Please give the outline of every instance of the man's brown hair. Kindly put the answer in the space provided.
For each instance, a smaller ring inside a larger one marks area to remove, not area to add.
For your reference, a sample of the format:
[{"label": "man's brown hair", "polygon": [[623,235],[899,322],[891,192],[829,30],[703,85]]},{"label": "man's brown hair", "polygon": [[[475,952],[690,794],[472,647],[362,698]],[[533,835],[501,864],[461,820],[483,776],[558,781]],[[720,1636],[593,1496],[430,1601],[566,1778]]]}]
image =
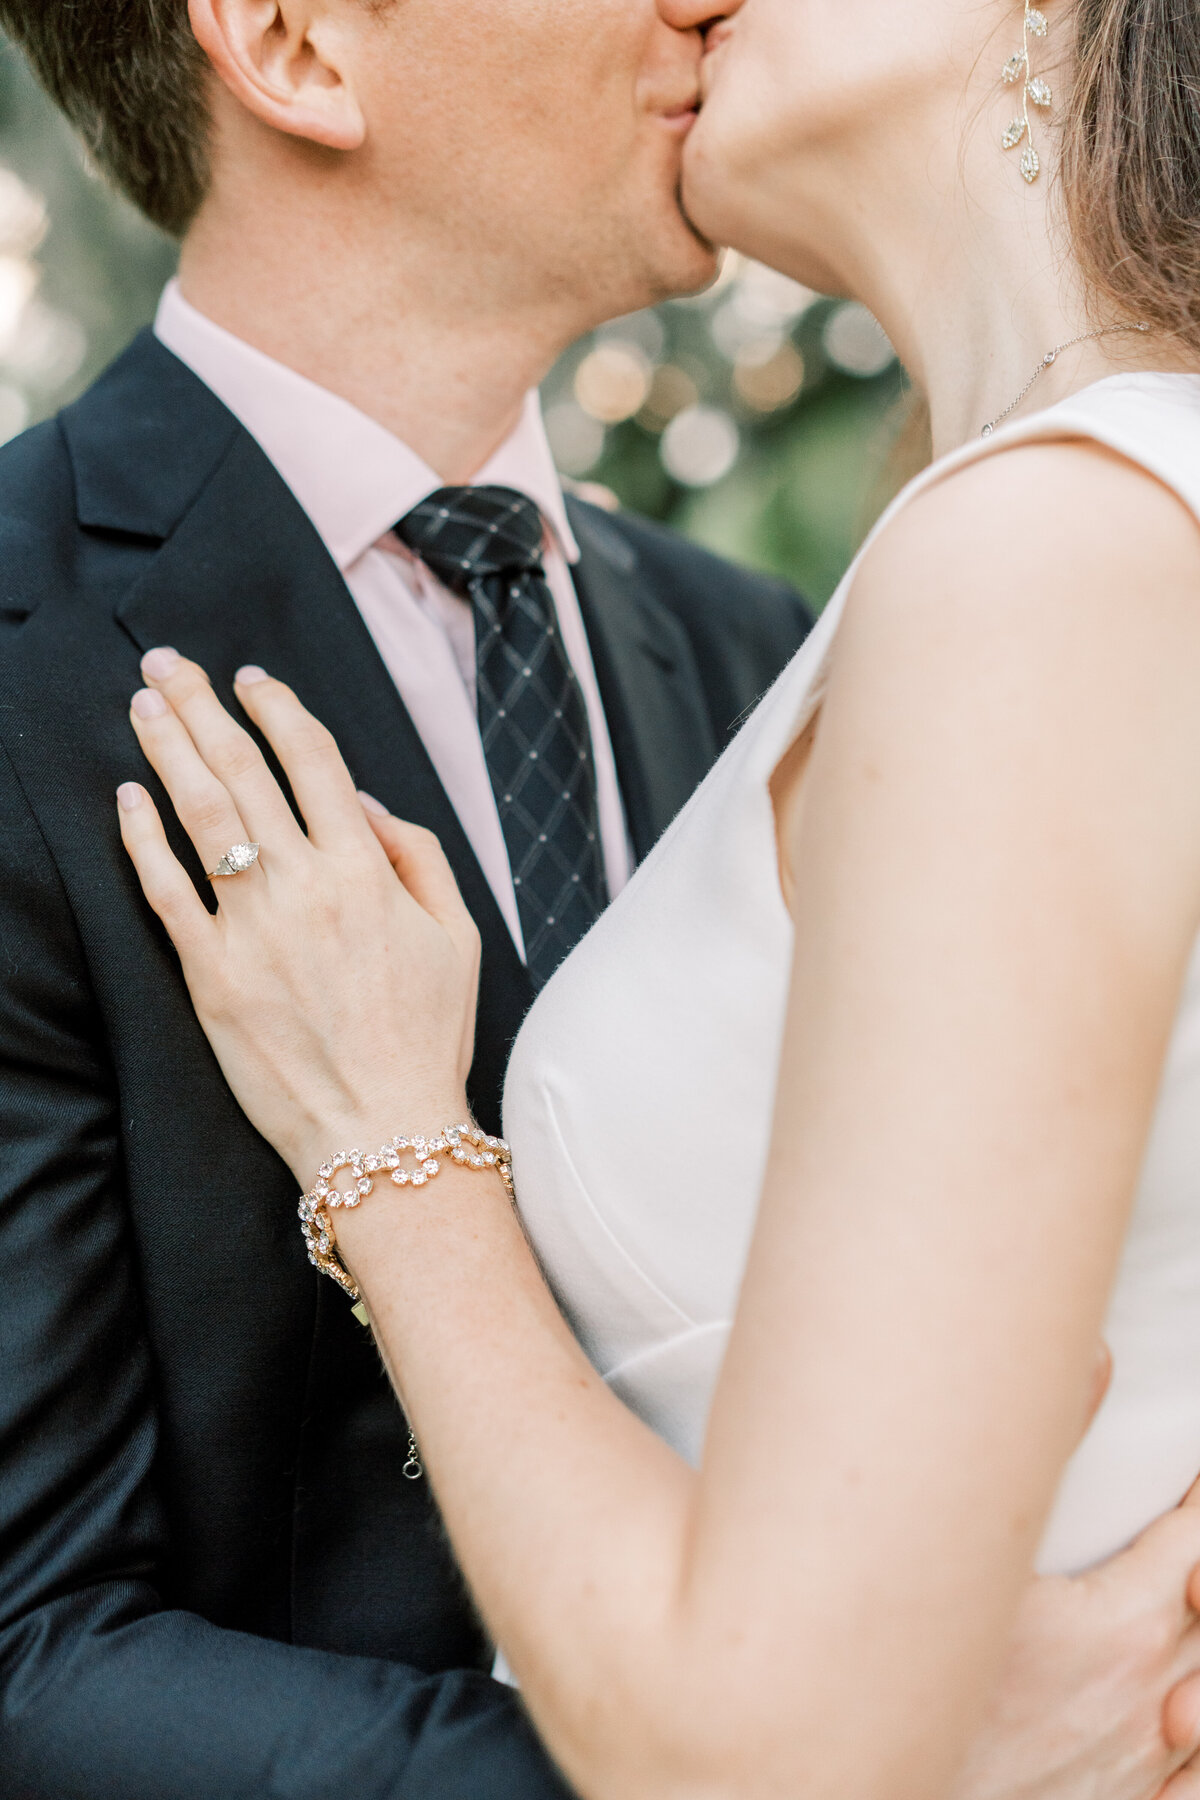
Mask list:
[{"label": "man's brown hair", "polygon": [[191,33],[186,0],[0,0],[0,25],[24,51],[41,83],[79,132],[98,167],[154,222],[175,236],[184,233],[204,197],[208,177],[205,79],[208,63]]}]

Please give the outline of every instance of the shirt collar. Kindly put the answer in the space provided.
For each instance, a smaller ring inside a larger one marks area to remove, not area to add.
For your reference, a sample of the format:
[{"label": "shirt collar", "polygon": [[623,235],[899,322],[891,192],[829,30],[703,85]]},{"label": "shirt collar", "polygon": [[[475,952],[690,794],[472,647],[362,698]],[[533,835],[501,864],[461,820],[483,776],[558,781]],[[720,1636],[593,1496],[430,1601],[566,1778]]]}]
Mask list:
[{"label": "shirt collar", "polygon": [[[214,323],[185,300],[175,279],[162,294],[154,329],[159,341],[197,374],[254,437],[293,492],[343,574],[422,500],[445,484],[422,458],[382,425],[339,396],[313,382]],[[577,562],[580,553],[567,516],[562,489],[546,436],[538,392],[528,392],[516,428],[473,479],[476,485],[503,485],[527,494],[537,505],[555,543],[568,562]]]}]

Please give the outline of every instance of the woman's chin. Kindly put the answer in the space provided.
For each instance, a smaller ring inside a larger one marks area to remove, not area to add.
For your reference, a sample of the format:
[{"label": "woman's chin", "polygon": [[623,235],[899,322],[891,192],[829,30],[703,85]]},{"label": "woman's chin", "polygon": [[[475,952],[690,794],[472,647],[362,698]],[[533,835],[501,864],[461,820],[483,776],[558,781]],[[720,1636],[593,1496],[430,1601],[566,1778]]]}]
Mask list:
[{"label": "woman's chin", "polygon": [[685,150],[682,181],[683,210],[692,226],[708,243],[727,247],[757,261],[763,262],[820,293],[842,293],[843,285],[832,266],[813,219],[808,222],[814,229],[803,229],[807,214],[799,196],[790,196],[764,144],[764,159],[760,164],[750,143],[724,140],[714,128],[706,130],[703,112]]},{"label": "woman's chin", "polygon": [[739,180],[725,167],[702,158],[685,165],[682,189],[683,209],[692,227],[709,243],[729,248],[756,260],[778,264],[781,250],[778,235],[753,183]]},{"label": "woman's chin", "polygon": [[757,260],[777,262],[782,248],[778,240],[782,219],[776,193],[777,177],[767,136],[737,129],[728,108],[720,104],[703,109],[685,147],[682,176],[683,207],[691,224],[710,243],[730,247]]},{"label": "woman's chin", "polygon": [[706,133],[703,114],[688,140],[683,159],[682,188],[683,207],[688,220],[707,242],[719,245],[737,244],[739,248],[749,226],[753,199],[752,189],[738,179],[729,158],[710,130]]}]

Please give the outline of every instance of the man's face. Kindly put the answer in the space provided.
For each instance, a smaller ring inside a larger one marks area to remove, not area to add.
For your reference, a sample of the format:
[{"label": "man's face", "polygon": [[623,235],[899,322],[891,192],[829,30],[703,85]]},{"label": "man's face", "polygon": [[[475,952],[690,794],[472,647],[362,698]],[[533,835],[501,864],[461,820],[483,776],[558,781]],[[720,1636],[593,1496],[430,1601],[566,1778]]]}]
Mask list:
[{"label": "man's face", "polygon": [[367,16],[353,77],[367,118],[370,180],[376,191],[396,196],[396,226],[422,240],[427,229],[469,246],[482,307],[549,299],[579,311],[579,329],[668,296],[704,287],[714,274],[714,254],[686,223],[679,204],[681,156],[694,116],[702,48],[700,33],[666,24],[654,0],[396,0],[391,7]]}]

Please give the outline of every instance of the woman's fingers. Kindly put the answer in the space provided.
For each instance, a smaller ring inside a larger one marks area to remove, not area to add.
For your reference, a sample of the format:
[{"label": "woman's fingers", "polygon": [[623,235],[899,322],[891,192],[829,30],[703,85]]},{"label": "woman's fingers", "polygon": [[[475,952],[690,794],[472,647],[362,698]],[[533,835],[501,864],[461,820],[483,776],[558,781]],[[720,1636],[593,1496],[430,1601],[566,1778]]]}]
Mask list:
[{"label": "woman's fingers", "polygon": [[118,790],[118,814],[122,840],[133,863],[147,901],[166,928],[181,956],[189,955],[215,927],[191,879],[169,847],[158,812],[146,790],[137,783],[125,783]]},{"label": "woman's fingers", "polygon": [[474,935],[476,929],[459,891],[454,875],[435,834],[391,815],[371,796],[360,793],[359,798],[363,811],[395,871],[413,898],[454,937],[465,930]]},{"label": "woman's fingers", "polygon": [[1097,1346],[1088,1396],[1086,1413],[1081,1436],[1089,1430],[1107,1395],[1112,1383],[1114,1368],[1111,1350],[1107,1343],[1103,1341]]},{"label": "woman's fingers", "polygon": [[[371,795],[358,794],[365,815],[401,883],[413,900],[440,924],[471,976],[472,994],[477,990],[482,950],[480,932],[461,898],[457,883],[436,835],[394,817]],[[460,1062],[464,1078],[473,1061],[476,1007],[474,999],[464,1015]]]},{"label": "woman's fingers", "polygon": [[[162,695],[150,688],[136,693],[131,704],[131,721],[145,756],[159,776],[206,872],[212,869],[229,848],[247,840],[247,829],[229,792],[200,755],[186,727]],[[262,878],[257,868],[235,878],[240,882]]]},{"label": "woman's fingers", "polygon": [[313,843],[322,849],[360,846],[369,840],[363,828],[364,820],[353,782],[331,733],[302,705],[290,688],[252,665],[239,670],[235,684],[240,703],[267,739],[285,772]]},{"label": "woman's fingers", "polygon": [[217,697],[205,672],[170,648],[156,648],[143,657],[142,671],[149,688],[163,695],[186,728],[200,756],[231,795],[251,839],[262,842],[277,857],[296,845],[302,835],[291,808],[252,736],[235,721]]},{"label": "woman's fingers", "polygon": [[1180,1753],[1196,1754],[1200,1749],[1200,1671],[1194,1671],[1179,1682],[1169,1695],[1164,1707],[1163,1720],[1164,1735],[1170,1748]]}]

